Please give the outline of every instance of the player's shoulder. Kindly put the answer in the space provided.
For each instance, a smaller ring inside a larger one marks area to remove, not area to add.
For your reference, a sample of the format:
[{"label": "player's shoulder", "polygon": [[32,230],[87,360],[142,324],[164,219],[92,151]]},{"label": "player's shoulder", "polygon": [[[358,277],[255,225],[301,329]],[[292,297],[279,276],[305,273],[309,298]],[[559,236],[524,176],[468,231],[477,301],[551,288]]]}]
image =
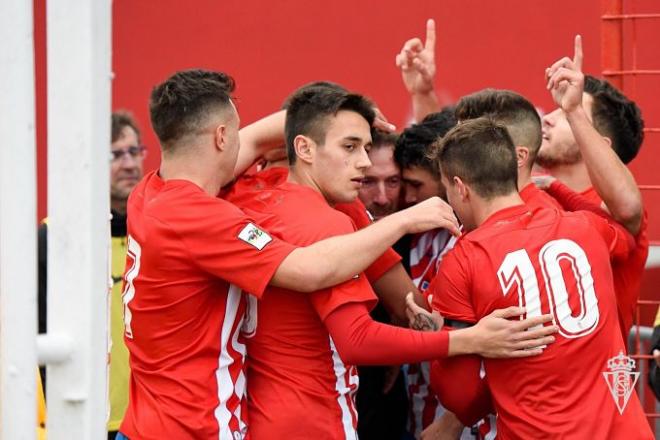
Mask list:
[{"label": "player's shoulder", "polygon": [[285,182],[272,189],[263,192],[251,207],[256,210],[275,217],[286,230],[285,239],[290,242],[303,245],[333,236],[349,233],[355,231],[354,223],[347,215],[331,207],[321,193],[309,187],[289,182]]},{"label": "player's shoulder", "polygon": [[239,208],[223,199],[209,195],[201,188],[191,181],[175,179],[164,181],[154,173],[150,173],[134,190],[129,201],[129,219],[136,217],[132,214],[139,212],[141,218],[151,221],[154,225],[161,224],[173,229],[184,229],[200,227],[200,223],[211,221],[222,224],[246,217]]}]

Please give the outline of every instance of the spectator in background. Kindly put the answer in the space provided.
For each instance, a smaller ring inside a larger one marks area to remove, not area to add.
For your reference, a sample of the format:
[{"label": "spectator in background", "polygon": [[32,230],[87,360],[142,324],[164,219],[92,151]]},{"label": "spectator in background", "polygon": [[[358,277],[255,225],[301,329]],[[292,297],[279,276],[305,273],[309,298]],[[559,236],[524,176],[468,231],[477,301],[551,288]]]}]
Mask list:
[{"label": "spectator in background", "polygon": [[401,189],[401,175],[399,167],[394,158],[394,150],[397,139],[396,134],[386,133],[379,130],[374,130],[373,137],[373,145],[368,153],[371,165],[365,172],[365,177],[359,192],[359,197],[375,220],[379,219],[397,211]]},{"label": "spectator in background", "polygon": [[[109,439],[114,439],[121,423],[128,403],[128,386],[129,374],[128,353],[123,337],[122,277],[124,272],[127,248],[126,206],[129,194],[142,177],[145,148],[140,141],[140,131],[131,114],[123,110],[111,114],[111,142],[109,155],[110,163],[110,181],[112,253],[112,265],[111,269],[112,285],[110,308],[110,330],[111,336],[109,378],[109,395],[110,413],[107,426]],[[47,219],[45,219],[39,230],[39,310],[38,315],[39,333],[45,333],[47,329]]]}]

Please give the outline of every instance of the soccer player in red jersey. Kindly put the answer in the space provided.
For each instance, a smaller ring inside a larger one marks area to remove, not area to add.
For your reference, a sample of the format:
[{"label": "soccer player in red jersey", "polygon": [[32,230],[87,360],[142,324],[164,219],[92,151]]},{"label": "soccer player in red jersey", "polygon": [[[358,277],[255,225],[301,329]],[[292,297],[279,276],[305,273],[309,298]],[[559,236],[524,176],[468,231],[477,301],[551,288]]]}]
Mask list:
[{"label": "soccer player in red jersey", "polygon": [[[632,325],[635,307],[640,291],[641,279],[648,254],[647,217],[643,207],[641,194],[631,173],[625,165],[637,155],[643,140],[643,124],[639,108],[621,93],[605,81],[583,74],[581,70],[583,56],[581,39],[578,35],[575,40],[575,53],[573,58],[562,58],[546,70],[548,86],[559,108],[543,117],[543,143],[536,161],[572,190],[580,193],[593,203],[600,204],[616,220],[627,228],[635,238],[635,247],[627,260],[613,263],[614,283],[617,296],[622,331],[625,339]],[[558,197],[566,192],[551,189],[551,194]]]},{"label": "soccer player in red jersey", "polygon": [[[423,333],[373,322],[368,313],[376,298],[363,274],[357,273],[352,280],[335,287],[318,291],[304,297],[293,290],[271,287],[257,306],[247,340],[250,359],[248,367],[250,428],[254,439],[279,438],[356,439],[357,418],[352,397],[358,385],[354,364],[391,364],[457,354],[466,349],[459,340],[448,341],[445,332]],[[243,209],[258,217],[271,233],[291,243],[306,245],[331,236],[352,231],[355,227],[348,217],[333,209],[330,205],[354,200],[369,162],[366,152],[371,142],[370,125],[374,117],[370,103],[360,96],[334,90],[304,90],[294,94],[287,112],[286,135],[290,166],[289,180],[278,187],[257,193],[251,202],[242,204]],[[476,341],[488,334],[485,329],[491,317],[475,326],[480,335],[472,334],[480,350],[486,348]]]},{"label": "soccer player in red jersey", "polygon": [[541,120],[533,104],[522,96],[512,91],[507,90],[485,89],[461,98],[456,106],[455,114],[458,121],[487,117],[495,122],[505,126],[515,145],[518,170],[517,184],[521,198],[530,209],[548,208],[563,209],[559,203],[550,195],[536,187],[532,180],[532,169],[542,141]]},{"label": "soccer player in red jersey", "polygon": [[[564,210],[557,200],[536,186],[532,180],[532,170],[536,156],[542,141],[541,128],[541,120],[533,104],[522,96],[512,91],[507,90],[485,89],[461,98],[456,105],[455,112],[456,118],[459,122],[484,117],[504,126],[509,134],[515,146],[517,168],[518,172],[517,181],[520,197],[528,208],[532,211],[543,208]],[[493,438],[496,434],[495,416],[490,414],[488,418],[478,423],[480,436],[486,439],[489,434]],[[455,389],[456,396],[448,396],[448,391],[444,390],[443,399],[450,404],[457,400],[462,401],[470,392],[470,388],[464,385]],[[443,372],[433,371],[429,374],[433,379],[431,387],[438,387],[433,382],[455,381],[455,377],[447,378],[442,377]],[[443,416],[433,423],[438,426],[445,422],[441,420],[447,416]],[[472,380],[479,381],[483,380],[478,376]]]},{"label": "soccer player in red jersey", "polygon": [[[535,358],[511,360],[485,360],[485,368],[494,406],[498,414],[498,439],[550,438],[649,439],[653,437],[634,389],[631,368],[635,363],[625,355],[625,346],[619,331],[610,260],[625,259],[634,245],[632,238],[620,225],[589,212],[564,212],[552,209],[529,210],[517,192],[516,153],[513,143],[505,128],[481,117],[461,123],[440,141],[437,158],[449,200],[467,231],[443,260],[438,277],[432,283],[434,307],[446,318],[471,324],[496,308],[514,305],[526,305],[528,317],[550,312],[560,329],[556,341]],[[473,375],[477,374],[481,364],[468,356],[461,368],[453,368],[457,373],[471,368]]]},{"label": "soccer player in red jersey", "polygon": [[245,325],[246,291],[259,298],[268,284],[305,291],[315,291],[349,279],[365,268],[403,234],[452,224],[446,205],[437,200],[390,217],[351,236],[334,237],[300,249],[283,242],[264,231],[257,223],[231,203],[216,197],[221,187],[232,179],[239,152],[239,118],[230,96],[234,86],[233,79],[225,74],[200,70],[178,72],[153,90],[150,103],[151,121],[162,147],[162,159],[159,171],[147,174],[131,193],[128,204],[128,252],[123,295],[126,343],[130,353],[131,378],[129,388],[129,404],[120,432],[131,439],[184,439],[215,438],[236,440],[246,437],[247,429],[244,363],[246,352],[239,330]]}]

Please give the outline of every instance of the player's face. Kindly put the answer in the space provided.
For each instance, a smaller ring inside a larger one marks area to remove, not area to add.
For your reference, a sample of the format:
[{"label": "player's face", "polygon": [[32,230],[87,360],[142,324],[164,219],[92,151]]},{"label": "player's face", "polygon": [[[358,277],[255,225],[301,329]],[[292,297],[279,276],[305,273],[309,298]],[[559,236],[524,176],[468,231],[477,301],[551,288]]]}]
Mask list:
[{"label": "player's face", "polygon": [[393,146],[383,146],[379,148],[372,148],[369,153],[369,158],[372,164],[365,172],[365,177],[362,183],[362,187],[359,191],[359,197],[366,207],[376,220],[386,216],[396,211],[398,204],[401,188],[401,177],[399,168],[393,158]]},{"label": "player's face", "polygon": [[[536,159],[538,164],[545,168],[551,169],[558,166],[565,165],[572,165],[581,161],[581,153],[564,112],[560,107],[542,117],[542,128],[543,138],[541,146]],[[583,96],[583,105],[589,118],[591,118],[591,110],[592,100],[591,96],[585,93]]]},{"label": "player's face", "polygon": [[139,143],[138,135],[132,127],[125,126],[121,131],[118,139],[110,145],[113,153],[113,157],[110,168],[110,178],[111,200],[115,209],[125,210],[125,205],[128,197],[131,191],[136,185],[141,178],[143,173],[143,150]]},{"label": "player's face", "polygon": [[432,174],[427,170],[421,167],[413,166],[402,170],[402,177],[404,185],[405,203],[407,207],[423,201],[434,196],[438,196],[444,199],[446,198],[445,189],[441,182]]},{"label": "player's face", "polygon": [[367,153],[371,146],[371,135],[369,123],[360,114],[350,111],[339,111],[335,117],[330,117],[324,144],[316,147],[312,167],[313,178],[319,190],[330,204],[353,202],[357,196],[367,169],[371,164]]}]

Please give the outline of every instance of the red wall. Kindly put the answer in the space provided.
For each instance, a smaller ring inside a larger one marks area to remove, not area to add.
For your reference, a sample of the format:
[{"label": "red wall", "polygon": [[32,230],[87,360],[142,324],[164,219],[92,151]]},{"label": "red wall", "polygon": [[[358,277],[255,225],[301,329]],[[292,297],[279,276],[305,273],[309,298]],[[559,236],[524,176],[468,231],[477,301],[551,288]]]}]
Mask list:
[{"label": "red wall", "polygon": [[244,124],[274,110],[295,87],[313,80],[330,79],[374,98],[388,117],[399,125],[407,119],[409,102],[393,59],[407,37],[423,36],[426,17],[436,18],[438,30],[438,88],[449,101],[485,86],[511,88],[523,93],[544,109],[552,108],[550,98],[544,89],[543,70],[550,62],[572,50],[573,34],[580,32],[585,37],[587,70],[599,71],[599,1],[575,1],[531,2],[522,0],[492,1],[413,1],[399,2],[354,1],[314,2],[302,0],[271,2],[205,0],[187,3],[176,1],[143,2],[114,0],[113,64],[116,77],[113,84],[113,107],[132,109],[145,129],[145,140],[150,148],[149,166],[157,166],[157,142],[148,127],[147,100],[151,87],[178,69],[202,67],[227,71],[237,79],[239,108]]},{"label": "red wall", "polygon": [[[560,56],[571,55],[573,35],[582,33],[585,49],[585,71],[597,74],[601,71],[601,0],[555,0],[551,2],[520,0],[410,0],[398,2],[336,0],[332,2],[285,0],[274,2],[241,0],[153,1],[113,0],[113,109],[131,109],[143,129],[144,141],[150,152],[145,164],[150,170],[159,164],[158,143],[149,126],[148,98],[151,88],[176,70],[195,67],[223,70],[233,75],[238,83],[236,94],[243,125],[274,111],[294,88],[309,81],[325,79],[335,81],[373,98],[392,122],[400,126],[409,118],[410,104],[393,59],[405,40],[415,35],[423,38],[425,19],[436,18],[438,33],[437,62],[437,88],[443,100],[450,102],[464,94],[484,87],[511,88],[525,95],[545,111],[554,108],[544,85],[544,68]],[[45,0],[34,0],[37,67],[37,106],[39,162],[39,216],[46,214],[45,183],[46,162],[45,97]],[[624,67],[660,68],[660,20],[640,20],[634,34],[631,25],[624,26]],[[640,103],[649,127],[660,127],[659,77],[645,75],[633,82],[629,77],[624,83],[624,89]],[[647,140],[638,160],[631,167],[642,185],[660,184],[657,172],[659,133],[647,133]],[[660,190],[643,190],[650,214],[651,238],[660,240]],[[660,12],[660,7],[655,0],[636,0],[626,3],[626,12]]]}]

